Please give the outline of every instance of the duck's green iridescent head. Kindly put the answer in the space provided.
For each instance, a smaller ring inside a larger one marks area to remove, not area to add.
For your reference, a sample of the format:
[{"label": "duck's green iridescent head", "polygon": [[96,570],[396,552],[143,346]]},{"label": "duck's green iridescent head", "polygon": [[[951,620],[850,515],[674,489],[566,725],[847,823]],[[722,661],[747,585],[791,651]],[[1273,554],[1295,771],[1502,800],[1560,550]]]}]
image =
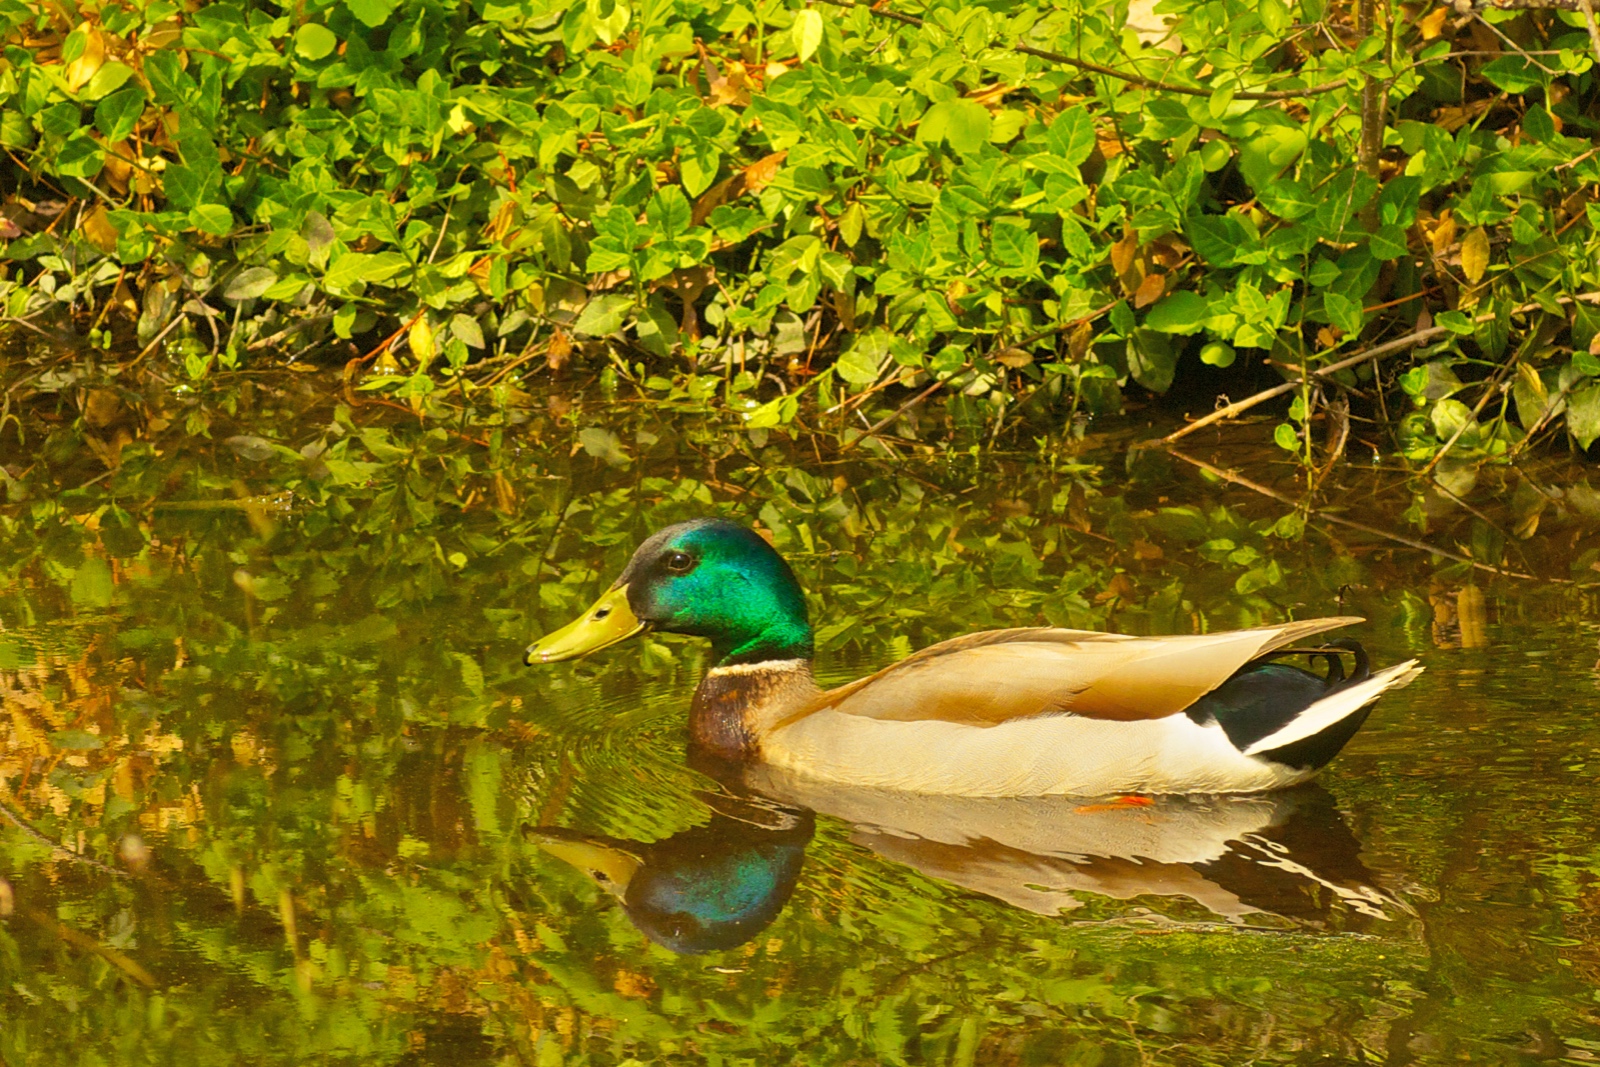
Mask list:
[{"label": "duck's green iridescent head", "polygon": [[664,528],[640,545],[621,576],[606,594],[578,619],[529,646],[525,660],[529,665],[575,658],[622,641],[647,628],[710,638],[719,665],[812,658],[813,640],[803,595],[790,567],[758,534],[731,521],[707,518]]}]

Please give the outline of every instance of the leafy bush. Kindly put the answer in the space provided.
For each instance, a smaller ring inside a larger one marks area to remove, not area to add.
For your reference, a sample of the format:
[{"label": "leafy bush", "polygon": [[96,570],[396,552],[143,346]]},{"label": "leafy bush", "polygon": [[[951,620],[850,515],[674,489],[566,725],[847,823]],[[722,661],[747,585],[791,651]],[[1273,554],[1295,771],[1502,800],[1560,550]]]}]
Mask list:
[{"label": "leafy bush", "polygon": [[[1600,313],[1570,295],[1600,287],[1595,268],[1595,79],[1579,14],[1384,10],[1363,35],[1321,0],[1163,0],[1179,53],[1140,42],[1118,5],[931,3],[918,13],[728,0],[474,0],[315,0],[289,8],[266,3],[84,5],[79,14],[12,1],[0,5],[9,44],[0,78],[0,133],[24,192],[6,210],[9,315],[75,311],[106,345],[126,311],[143,346],[170,329],[193,377],[262,349],[330,353],[344,339],[379,357],[369,382],[426,408],[446,385],[469,397],[468,365],[486,354],[566,363],[575,345],[645,392],[716,394],[760,428],[794,419],[809,388],[825,410],[862,405],[888,386],[951,380],[988,421],[1037,393],[1075,410],[1114,411],[1127,382],[1164,393],[1183,359],[1225,367],[1244,354],[1304,375],[1429,317],[1446,328],[1403,381],[1419,412],[1398,427],[1407,451],[1505,454],[1538,427],[1564,424],[1584,448],[1600,433],[1600,361],[1590,355]],[[1307,386],[1277,439],[1300,450],[1317,399]],[[1332,376],[1346,389],[1371,376],[1365,366]],[[784,395],[761,392],[769,370]]]}]

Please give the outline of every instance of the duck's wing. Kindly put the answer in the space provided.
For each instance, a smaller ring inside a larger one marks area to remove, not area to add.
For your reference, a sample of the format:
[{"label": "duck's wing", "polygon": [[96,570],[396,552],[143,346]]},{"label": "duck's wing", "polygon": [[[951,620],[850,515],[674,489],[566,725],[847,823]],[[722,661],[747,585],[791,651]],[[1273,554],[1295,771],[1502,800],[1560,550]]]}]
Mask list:
[{"label": "duck's wing", "polygon": [[936,644],[870,676],[821,694],[787,722],[825,709],[880,720],[915,721],[930,720],[986,726],[1042,714],[1068,712],[1084,717],[1124,721],[1156,719],[1179,714],[1252,660],[1321,633],[1364,621],[1356,617],[1332,617],[1229,632],[1179,636],[1143,637],[1051,628],[1030,628],[987,631]]}]

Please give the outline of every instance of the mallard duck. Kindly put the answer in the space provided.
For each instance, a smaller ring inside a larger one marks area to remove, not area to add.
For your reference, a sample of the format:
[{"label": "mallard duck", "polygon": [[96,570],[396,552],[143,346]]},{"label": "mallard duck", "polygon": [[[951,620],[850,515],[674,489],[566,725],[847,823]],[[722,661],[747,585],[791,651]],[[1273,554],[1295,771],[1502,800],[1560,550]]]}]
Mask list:
[{"label": "mallard duck", "polygon": [[[527,648],[527,665],[575,659],[651,629],[709,638],[715,663],[693,693],[689,726],[694,747],[725,760],[762,762],[811,778],[854,786],[969,797],[1262,792],[1304,782],[1332,759],[1364,721],[1375,699],[1421,673],[1414,659],[1372,673],[1362,648],[1350,640],[1310,650],[1329,662],[1325,677],[1275,660],[1308,638],[1363,621],[1353,617],[1324,618],[1222,633],[1147,637],[1053,628],[1020,628],[979,632],[933,645],[866,678],[823,692],[812,679],[813,637],[803,593],[789,565],[759,534],[728,520],[702,519],[666,527],[642,543],[617,581],[580,617]],[[1347,677],[1338,657],[1351,654],[1355,667]]]}]

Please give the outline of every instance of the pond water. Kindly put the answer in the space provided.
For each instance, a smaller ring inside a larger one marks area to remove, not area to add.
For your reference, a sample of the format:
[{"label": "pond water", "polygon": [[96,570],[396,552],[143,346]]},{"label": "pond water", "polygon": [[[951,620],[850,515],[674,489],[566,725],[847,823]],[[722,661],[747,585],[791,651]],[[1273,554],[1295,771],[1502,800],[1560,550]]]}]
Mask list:
[{"label": "pond water", "polygon": [[[336,380],[287,373],[175,390],[150,379],[33,379],[21,422],[0,428],[6,504],[0,507],[0,1056],[8,1063],[1002,1064],[1600,1062],[1600,716],[1594,560],[1600,556],[1600,493],[1565,459],[1474,472],[1448,464],[1428,491],[1358,450],[1308,494],[1306,479],[1250,426],[1184,443],[1187,457],[1128,446],[1155,432],[1135,418],[989,452],[918,444],[949,412],[912,416],[885,447],[746,433],[682,404],[502,392],[502,407],[443,427],[341,392]],[[573,664],[524,669],[522,647],[586,606],[653,528],[706,513],[758,522],[792,561],[809,592],[824,681],[843,681],[945,637],[982,628],[1046,623],[1136,633],[1184,633],[1343,612],[1369,620],[1356,632],[1378,664],[1419,656],[1427,673],[1390,696],[1313,788],[1256,798],[959,801],[849,793],[756,773],[735,779],[686,765],[684,717],[706,650],[691,639],[653,636]]]}]

